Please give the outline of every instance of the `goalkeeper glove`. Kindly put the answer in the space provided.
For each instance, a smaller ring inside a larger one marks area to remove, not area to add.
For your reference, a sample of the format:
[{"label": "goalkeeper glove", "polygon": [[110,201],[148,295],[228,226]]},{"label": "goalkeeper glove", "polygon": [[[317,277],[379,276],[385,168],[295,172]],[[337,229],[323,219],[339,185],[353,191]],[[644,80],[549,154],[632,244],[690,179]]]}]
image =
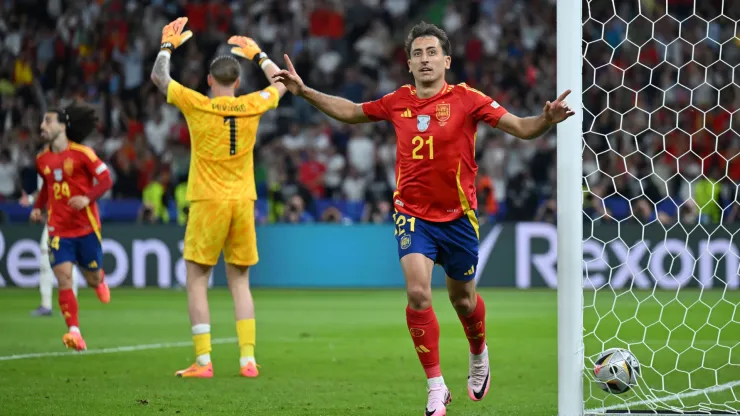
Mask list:
[{"label": "goalkeeper glove", "polygon": [[181,17],[168,24],[162,29],[161,50],[166,50],[171,53],[172,51],[180,46],[193,36],[193,34],[190,30],[183,32],[182,31],[188,20],[188,17]]},{"label": "goalkeeper glove", "polygon": [[269,59],[266,53],[264,53],[254,40],[248,37],[242,36],[232,36],[228,41],[229,44],[237,46],[231,49],[232,54],[251,60],[260,66]]}]

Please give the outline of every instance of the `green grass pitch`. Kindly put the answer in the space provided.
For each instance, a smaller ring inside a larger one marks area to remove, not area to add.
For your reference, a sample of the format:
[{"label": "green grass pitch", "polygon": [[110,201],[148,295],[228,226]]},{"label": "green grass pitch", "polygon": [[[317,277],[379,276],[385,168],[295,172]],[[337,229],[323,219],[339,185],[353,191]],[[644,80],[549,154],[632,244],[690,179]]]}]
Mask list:
[{"label": "green grass pitch", "polygon": [[[257,380],[238,377],[238,350],[230,296],[224,288],[210,291],[215,378],[208,380],[176,379],[172,373],[193,361],[184,291],[113,289],[111,305],[100,305],[90,290],[80,291],[81,326],[90,350],[160,344],[149,349],[98,354],[79,354],[7,360],[8,355],[65,352],[60,340],[65,329],[61,317],[31,318],[28,313],[38,303],[38,291],[7,289],[0,291],[1,336],[0,341],[0,415],[314,415],[421,415],[426,402],[425,379],[405,326],[405,295],[402,290],[368,291],[254,290],[257,312],[257,355],[262,374]],[[488,332],[493,370],[491,391],[482,402],[472,403],[466,395],[467,343],[462,328],[443,291],[435,291],[435,308],[442,328],[441,355],[443,373],[454,397],[448,415],[509,415],[548,416],[557,414],[557,312],[555,291],[483,290],[488,310]],[[612,307],[615,297],[599,293],[597,305],[601,318],[587,311],[585,325],[597,328],[597,334],[619,333],[621,339],[643,339],[642,325],[617,324],[633,316],[671,323],[675,317],[662,316],[646,293],[618,300],[616,308]],[[720,340],[732,346],[740,336],[740,311],[723,306],[696,318],[729,322]],[[740,350],[714,351],[706,365],[730,360],[740,365]],[[740,395],[740,387],[709,395],[722,403]],[[587,405],[604,406],[620,402],[600,391],[593,391],[593,396],[609,401],[590,401]],[[681,368],[701,368],[702,356],[687,354]],[[692,381],[703,387],[716,384],[709,372],[700,372]],[[729,367],[720,382],[740,379],[739,367]],[[658,368],[669,365],[670,355],[658,352],[653,359]],[[722,292],[706,292],[701,297],[707,302],[720,301]],[[694,345],[707,345],[714,334],[707,330],[695,333],[708,338]],[[737,305],[740,293],[725,294],[726,300]],[[665,292],[655,302],[676,297]],[[593,339],[586,339],[586,346],[600,345]],[[668,381],[680,388],[682,381],[677,378]],[[638,358],[645,362],[647,352],[638,352]],[[639,301],[645,306],[635,314]]]}]

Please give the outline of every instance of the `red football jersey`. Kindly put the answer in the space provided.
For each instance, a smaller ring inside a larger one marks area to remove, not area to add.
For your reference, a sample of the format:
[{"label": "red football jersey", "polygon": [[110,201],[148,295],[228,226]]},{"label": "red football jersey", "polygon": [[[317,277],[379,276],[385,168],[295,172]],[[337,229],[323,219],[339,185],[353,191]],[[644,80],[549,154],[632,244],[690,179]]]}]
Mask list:
[{"label": "red football jersey", "polygon": [[445,83],[441,91],[433,97],[420,100],[413,86],[407,85],[375,101],[365,103],[361,106],[366,116],[373,120],[387,120],[393,123],[397,137],[396,188],[394,195],[394,204],[399,212],[433,222],[444,222],[460,218],[472,209],[477,209],[477,202],[475,181],[478,168],[475,158],[475,142],[478,122],[483,121],[494,127],[507,110],[485,94],[469,87],[465,84],[449,85]]},{"label": "red football jersey", "polygon": [[87,195],[94,186],[94,179],[103,180],[108,180],[109,174],[107,167],[97,156],[90,147],[71,142],[67,149],[58,153],[46,150],[38,155],[36,161],[37,172],[43,177],[46,196],[48,200],[47,206],[48,212],[48,230],[50,236],[69,237],[80,237],[94,232],[100,237],[101,228],[97,203],[92,199],[87,207],[78,211],[69,206],[68,202],[71,197],[81,195]]}]

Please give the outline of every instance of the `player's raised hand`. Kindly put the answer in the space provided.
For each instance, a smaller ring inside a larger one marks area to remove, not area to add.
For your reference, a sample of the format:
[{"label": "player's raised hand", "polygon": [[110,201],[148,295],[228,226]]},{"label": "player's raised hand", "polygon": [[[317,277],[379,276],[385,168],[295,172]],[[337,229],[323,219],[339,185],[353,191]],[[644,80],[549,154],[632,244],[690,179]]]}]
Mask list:
[{"label": "player's raised hand", "polygon": [[193,36],[193,34],[190,30],[183,32],[183,30],[188,20],[188,17],[181,17],[166,25],[162,30],[161,47],[162,50],[167,50],[171,52],[180,46]]},{"label": "player's raised hand", "polygon": [[90,202],[90,200],[88,197],[80,195],[79,195],[71,197],[68,201],[68,205],[74,209],[79,211],[80,210],[88,206]]},{"label": "player's raised hand", "polygon": [[543,113],[545,116],[547,121],[552,124],[556,124],[561,122],[574,115],[575,113],[568,105],[565,99],[571,92],[571,90],[566,90],[554,102],[547,101],[543,109]]},{"label": "player's raised hand", "polygon": [[30,218],[31,221],[37,223],[42,222],[43,218],[41,210],[36,208],[31,211]]},{"label": "player's raised hand", "polygon": [[284,57],[286,64],[287,70],[281,70],[272,76],[273,81],[282,83],[291,93],[297,96],[302,96],[305,89],[305,85],[300,77],[297,73],[288,55],[286,53]]},{"label": "player's raised hand", "polygon": [[238,56],[242,57],[246,59],[253,60],[262,52],[258,44],[252,39],[248,37],[244,36],[233,36],[228,39],[228,44],[236,46],[231,49],[231,53]]}]

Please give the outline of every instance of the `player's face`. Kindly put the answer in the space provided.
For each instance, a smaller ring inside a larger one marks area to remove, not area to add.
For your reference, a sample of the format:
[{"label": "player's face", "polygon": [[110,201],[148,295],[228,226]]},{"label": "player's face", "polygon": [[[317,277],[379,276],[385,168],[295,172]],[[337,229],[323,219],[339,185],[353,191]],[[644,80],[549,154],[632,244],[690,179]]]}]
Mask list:
[{"label": "player's face", "polygon": [[41,131],[41,137],[47,141],[50,142],[57,138],[62,131],[62,126],[59,122],[57,113],[51,112],[47,112],[44,116],[42,123],[40,127]]},{"label": "player's face", "polygon": [[432,83],[444,78],[445,70],[450,68],[451,57],[445,55],[438,38],[434,36],[427,36],[417,38],[412,42],[410,59],[408,61],[409,68],[417,82]]}]

